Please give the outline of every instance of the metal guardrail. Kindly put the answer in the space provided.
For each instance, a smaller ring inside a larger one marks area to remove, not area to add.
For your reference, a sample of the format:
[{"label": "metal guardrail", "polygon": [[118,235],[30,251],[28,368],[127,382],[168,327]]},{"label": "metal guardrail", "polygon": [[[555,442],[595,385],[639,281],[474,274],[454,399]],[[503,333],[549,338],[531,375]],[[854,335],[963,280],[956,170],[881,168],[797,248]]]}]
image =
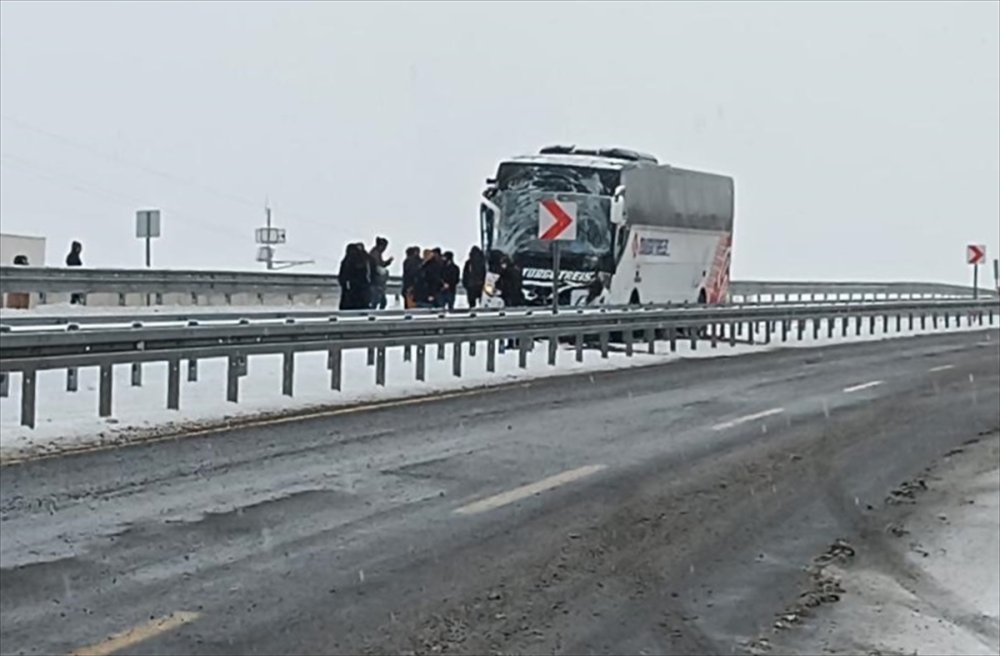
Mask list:
[{"label": "metal guardrail", "polygon": [[87,330],[4,330],[0,335],[0,396],[8,393],[10,372],[21,373],[21,424],[32,428],[35,424],[37,371],[67,369],[67,391],[76,391],[78,367],[100,367],[98,413],[102,418],[112,415],[113,365],[132,364],[133,384],[141,384],[142,363],[164,362],[168,363],[167,409],[179,409],[181,360],[186,360],[188,381],[197,380],[199,360],[224,357],[228,359],[226,399],[231,402],[239,401],[239,383],[250,355],[279,354],[283,356],[282,390],[292,397],[296,353],[326,351],[331,389],[341,390],[343,351],[366,348],[377,386],[386,384],[386,348],[401,346],[408,362],[416,349],[415,377],[425,381],[427,345],[438,345],[438,359],[444,359],[446,344],[452,344],[452,374],[462,376],[462,346],[486,342],[486,370],[495,371],[496,355],[506,339],[517,339],[520,367],[527,367],[527,354],[537,339],[548,339],[548,363],[555,366],[560,340],[573,340],[577,362],[582,360],[585,340],[598,343],[603,357],[608,357],[611,337],[621,335],[627,355],[632,356],[637,334],[653,352],[658,336],[669,340],[672,352],[680,339],[690,339],[694,349],[699,339],[711,341],[713,348],[725,340],[734,345],[744,331],[750,343],[769,343],[779,327],[783,341],[793,327],[801,340],[809,324],[816,338],[824,325],[832,338],[838,325],[845,336],[853,320],[858,335],[866,318],[873,334],[881,316],[883,332],[890,331],[890,318],[895,318],[895,331],[914,329],[916,321],[924,331],[929,317],[935,330],[942,319],[946,328],[966,322],[993,325],[1000,306],[995,300],[950,300],[741,307],[687,307],[649,306],[629,308],[588,308],[558,312],[529,310],[447,315],[406,313],[344,318],[332,314],[324,320],[288,320],[278,324],[243,321],[177,326],[158,325]]},{"label": "metal guardrail", "polygon": [[[322,273],[139,269],[96,269],[0,266],[0,294],[27,293],[37,295],[38,302],[45,304],[50,294],[78,294],[84,297],[93,294],[113,294],[118,296],[118,305],[125,306],[127,294],[149,295],[152,304],[161,305],[168,294],[182,294],[191,305],[204,304],[209,298],[221,296],[225,304],[231,304],[233,296],[248,295],[262,305],[268,296],[285,296],[290,302],[297,298],[339,298],[339,287],[335,275]],[[821,300],[868,295],[887,297],[972,297],[972,288],[956,285],[916,282],[749,281],[732,281],[730,290],[731,298],[742,300],[765,296]],[[391,276],[387,291],[391,294],[399,294],[401,278]],[[994,290],[979,290],[985,296],[997,295]]]}]

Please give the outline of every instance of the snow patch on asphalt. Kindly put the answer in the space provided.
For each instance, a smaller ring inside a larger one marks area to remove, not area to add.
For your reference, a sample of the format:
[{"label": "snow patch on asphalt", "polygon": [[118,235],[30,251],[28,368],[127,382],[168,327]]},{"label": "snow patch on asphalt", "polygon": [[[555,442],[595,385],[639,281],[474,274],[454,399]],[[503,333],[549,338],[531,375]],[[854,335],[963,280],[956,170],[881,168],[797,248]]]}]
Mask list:
[{"label": "snow patch on asphalt", "polygon": [[877,654],[953,654],[984,655],[1000,653],[1000,434],[997,429],[949,453],[928,475],[900,486],[888,499],[885,552],[877,552],[853,563],[834,563],[824,569],[824,574],[837,583],[842,592],[804,617],[780,617],[775,627],[779,629],[750,643],[750,653]]}]

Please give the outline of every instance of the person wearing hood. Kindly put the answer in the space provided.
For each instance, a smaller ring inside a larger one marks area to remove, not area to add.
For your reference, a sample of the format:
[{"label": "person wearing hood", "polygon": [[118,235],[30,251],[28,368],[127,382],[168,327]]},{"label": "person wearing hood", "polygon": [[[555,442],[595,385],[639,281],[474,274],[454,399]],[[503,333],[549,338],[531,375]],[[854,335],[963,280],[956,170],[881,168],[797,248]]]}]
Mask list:
[{"label": "person wearing hood", "polygon": [[464,264],[462,276],[462,284],[466,291],[469,308],[475,308],[481,303],[486,277],[486,261],[484,253],[479,246],[473,246],[470,250],[468,258]]},{"label": "person wearing hood", "polygon": [[371,275],[370,257],[361,243],[348,244],[345,250],[345,255],[341,263],[338,278],[341,289],[340,310],[356,310],[368,308],[370,303]]},{"label": "person wearing hood", "polygon": [[453,310],[455,304],[457,289],[460,282],[461,274],[460,269],[454,261],[454,253],[451,251],[446,251],[443,255],[442,284],[442,301],[441,305],[449,310]]}]

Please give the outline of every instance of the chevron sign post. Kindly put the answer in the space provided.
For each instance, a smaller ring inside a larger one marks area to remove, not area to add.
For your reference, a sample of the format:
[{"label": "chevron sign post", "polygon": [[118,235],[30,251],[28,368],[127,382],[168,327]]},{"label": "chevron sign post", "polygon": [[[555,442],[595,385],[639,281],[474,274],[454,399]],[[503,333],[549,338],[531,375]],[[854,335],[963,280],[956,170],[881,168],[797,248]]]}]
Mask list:
[{"label": "chevron sign post", "polygon": [[975,244],[969,244],[966,251],[967,257],[967,261],[973,268],[973,298],[978,298],[978,277],[979,265],[986,260],[986,249],[985,245]]},{"label": "chevron sign post", "polygon": [[539,202],[538,215],[538,238],[542,241],[549,241],[552,245],[553,276],[552,281],[552,302],[553,312],[558,312],[560,265],[560,241],[574,241],[577,237],[577,204],[573,202],[560,201],[555,199],[546,199]]}]

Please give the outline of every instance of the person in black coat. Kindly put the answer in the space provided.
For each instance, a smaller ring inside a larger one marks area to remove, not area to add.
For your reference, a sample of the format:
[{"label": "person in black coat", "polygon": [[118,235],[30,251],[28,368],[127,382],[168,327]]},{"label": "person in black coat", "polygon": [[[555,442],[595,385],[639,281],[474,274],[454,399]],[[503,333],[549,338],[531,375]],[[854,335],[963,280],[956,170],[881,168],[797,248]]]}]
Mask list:
[{"label": "person in black coat", "polygon": [[338,278],[341,287],[340,310],[349,310],[366,309],[369,305],[372,274],[371,269],[370,258],[363,244],[356,243],[347,245],[345,255],[341,263]]},{"label": "person in black coat", "polygon": [[419,247],[415,246],[407,247],[406,254],[403,264],[402,289],[404,302],[404,307],[408,309],[416,307],[417,301],[417,296],[416,292],[422,264]]},{"label": "person in black coat", "polygon": [[419,302],[426,307],[443,307],[443,291],[444,285],[443,278],[444,266],[442,254],[440,248],[436,248],[429,252],[429,256],[425,260],[421,269]]},{"label": "person in black coat", "polygon": [[65,260],[66,266],[75,267],[82,266],[82,261],[81,257],[82,251],[82,244],[76,240],[71,243],[71,248]]},{"label": "person in black coat", "polygon": [[470,250],[468,258],[463,267],[462,284],[466,291],[469,307],[474,309],[481,301],[486,278],[486,259],[482,250],[477,246],[473,246]]},{"label": "person in black coat", "polygon": [[442,280],[443,284],[442,295],[442,306],[453,311],[456,297],[457,289],[460,282],[461,274],[460,269],[454,261],[454,252],[448,251],[443,254],[443,263]]},{"label": "person in black coat", "polygon": [[504,256],[500,263],[500,272],[498,280],[498,287],[505,306],[510,307],[518,307],[524,305],[523,289],[523,282],[521,270],[509,257]]}]

